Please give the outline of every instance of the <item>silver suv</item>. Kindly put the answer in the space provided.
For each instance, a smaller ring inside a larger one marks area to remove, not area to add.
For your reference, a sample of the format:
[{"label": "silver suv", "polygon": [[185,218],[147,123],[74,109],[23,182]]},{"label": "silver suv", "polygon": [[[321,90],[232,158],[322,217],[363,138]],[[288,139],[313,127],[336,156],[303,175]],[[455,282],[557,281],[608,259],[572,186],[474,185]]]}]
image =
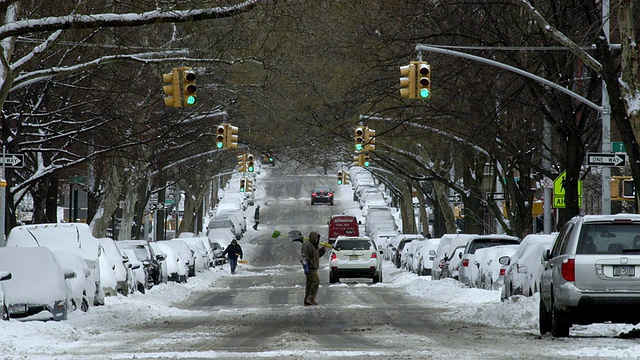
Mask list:
[{"label": "silver suv", "polygon": [[640,305],[640,215],[619,214],[617,215],[590,215],[573,218],[565,224],[550,250],[543,254],[544,268],[541,280],[539,323],[541,335],[550,332],[555,337],[567,337],[572,324],[588,324],[602,322],[628,323],[635,324],[640,322],[640,314],[637,310]]}]

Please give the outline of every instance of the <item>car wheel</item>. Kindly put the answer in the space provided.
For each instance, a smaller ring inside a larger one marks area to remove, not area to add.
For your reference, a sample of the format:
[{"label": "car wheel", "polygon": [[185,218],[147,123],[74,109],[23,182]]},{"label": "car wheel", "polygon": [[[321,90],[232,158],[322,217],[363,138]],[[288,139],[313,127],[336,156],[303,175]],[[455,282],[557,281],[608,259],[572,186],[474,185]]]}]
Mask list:
[{"label": "car wheel", "polygon": [[566,313],[556,308],[552,301],[551,318],[551,333],[553,337],[568,337],[569,335],[570,324]]},{"label": "car wheel", "polygon": [[543,335],[551,331],[551,316],[549,312],[547,311],[542,299],[540,299],[539,304],[539,326],[540,334]]},{"label": "car wheel", "polygon": [[329,281],[331,284],[339,282],[339,278],[336,275],[330,274],[329,279]]},{"label": "car wheel", "polygon": [[1,311],[2,311],[1,318],[6,321],[10,320],[10,315],[7,307],[6,304],[3,304]]},{"label": "car wheel", "polygon": [[137,286],[137,291],[143,294],[145,293],[146,289],[145,285],[141,283],[138,283]]},{"label": "car wheel", "polygon": [[312,199],[310,204],[313,205],[314,205],[314,201]]},{"label": "car wheel", "polygon": [[334,204],[333,200],[332,202],[331,200],[330,205],[333,206]]},{"label": "car wheel", "polygon": [[380,273],[375,273],[373,277],[372,278],[372,283],[375,284],[379,282],[380,281],[379,274]]},{"label": "car wheel", "polygon": [[83,312],[87,312],[89,308],[89,305],[85,298],[83,298],[81,304],[80,310]]}]

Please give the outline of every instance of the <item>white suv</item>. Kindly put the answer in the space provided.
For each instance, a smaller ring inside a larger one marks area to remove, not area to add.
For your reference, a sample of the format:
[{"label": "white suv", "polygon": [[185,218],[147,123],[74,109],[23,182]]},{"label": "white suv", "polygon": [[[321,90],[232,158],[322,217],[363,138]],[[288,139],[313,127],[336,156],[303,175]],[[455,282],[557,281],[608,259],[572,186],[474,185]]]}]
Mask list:
[{"label": "white suv", "polygon": [[368,237],[354,237],[338,236],[333,246],[330,257],[330,273],[329,282],[334,283],[339,282],[341,278],[372,278],[373,283],[382,282],[382,256],[383,250],[379,249],[373,240]]}]

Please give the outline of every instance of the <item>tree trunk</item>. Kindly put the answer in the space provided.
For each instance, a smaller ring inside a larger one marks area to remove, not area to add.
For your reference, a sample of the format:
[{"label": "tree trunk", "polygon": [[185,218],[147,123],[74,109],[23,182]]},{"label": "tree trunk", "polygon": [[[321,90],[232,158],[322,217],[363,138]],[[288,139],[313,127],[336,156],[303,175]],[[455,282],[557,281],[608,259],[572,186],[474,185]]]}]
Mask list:
[{"label": "tree trunk", "polygon": [[118,203],[122,190],[124,181],[123,178],[123,169],[117,164],[111,164],[109,171],[109,177],[105,185],[100,204],[93,219],[90,224],[95,238],[101,238],[106,237],[107,231],[112,219],[114,213],[117,208]]}]

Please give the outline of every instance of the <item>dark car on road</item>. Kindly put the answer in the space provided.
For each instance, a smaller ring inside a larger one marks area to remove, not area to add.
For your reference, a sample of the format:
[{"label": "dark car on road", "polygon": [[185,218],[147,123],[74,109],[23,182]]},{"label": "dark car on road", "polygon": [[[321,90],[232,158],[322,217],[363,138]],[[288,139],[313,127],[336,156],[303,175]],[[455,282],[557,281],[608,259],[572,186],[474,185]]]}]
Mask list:
[{"label": "dark car on road", "polygon": [[311,205],[318,203],[326,203],[333,206],[334,200],[334,192],[331,188],[327,187],[317,187],[312,190],[311,196]]}]

